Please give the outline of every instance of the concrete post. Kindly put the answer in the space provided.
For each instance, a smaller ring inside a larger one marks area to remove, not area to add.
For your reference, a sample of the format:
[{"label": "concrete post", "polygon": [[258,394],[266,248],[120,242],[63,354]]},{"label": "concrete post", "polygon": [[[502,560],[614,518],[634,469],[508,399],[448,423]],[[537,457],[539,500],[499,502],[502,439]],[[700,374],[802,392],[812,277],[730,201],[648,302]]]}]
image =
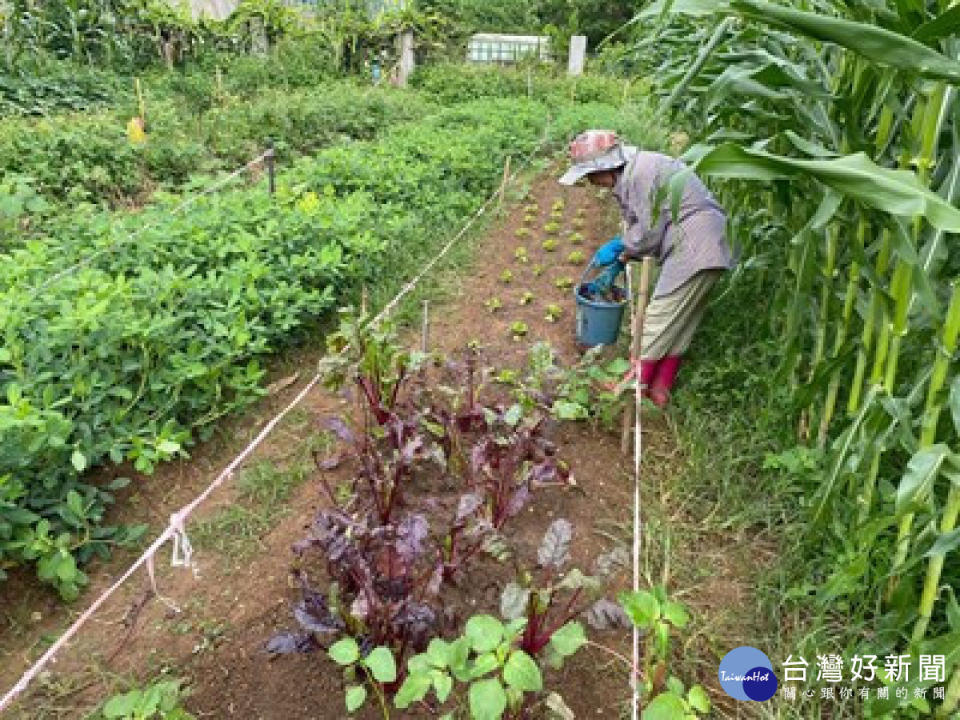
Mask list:
[{"label": "concrete post", "polygon": [[266,55],[269,50],[269,43],[263,18],[255,16],[250,19],[251,27],[251,50],[254,55]]},{"label": "concrete post", "polygon": [[582,75],[584,69],[587,40],[586,36],[580,35],[573,35],[570,39],[568,66],[568,74],[572,76],[577,76]]},{"label": "concrete post", "polygon": [[398,72],[398,85],[401,87],[406,87],[409,77],[412,73],[415,67],[414,48],[414,36],[412,31],[409,30],[404,32],[400,36],[400,56]]}]

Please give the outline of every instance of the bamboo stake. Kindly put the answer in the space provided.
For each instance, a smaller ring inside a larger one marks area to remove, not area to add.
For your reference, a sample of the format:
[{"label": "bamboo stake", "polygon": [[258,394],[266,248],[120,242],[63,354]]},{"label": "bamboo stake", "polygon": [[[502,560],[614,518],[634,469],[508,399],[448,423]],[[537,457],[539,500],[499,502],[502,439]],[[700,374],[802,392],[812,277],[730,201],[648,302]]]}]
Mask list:
[{"label": "bamboo stake", "polygon": [[142,91],[141,81],[138,76],[135,80],[135,90],[137,98],[139,113],[142,121],[145,123],[146,119],[145,103]]},{"label": "bamboo stake", "polygon": [[[634,399],[632,403],[634,420],[634,507],[632,561],[633,568],[632,587],[635,593],[639,591],[640,564],[640,552],[642,541],[640,475],[642,455],[641,402],[641,389],[638,376],[634,392]],[[648,256],[643,259],[641,271],[640,288],[633,317],[633,335],[632,339],[633,359],[638,362],[638,355],[642,349],[640,340],[642,336],[652,263],[652,258]],[[632,656],[631,685],[633,693],[632,702],[632,720],[639,720],[640,688],[639,684],[640,642],[638,626],[634,624],[632,635]]]},{"label": "bamboo stake", "polygon": [[429,352],[429,300],[424,299],[423,304],[422,333],[421,351],[425,354]]},{"label": "bamboo stake", "polygon": [[506,189],[510,175],[511,160],[511,156],[508,155],[505,162],[501,184],[499,190],[498,208],[502,208],[504,202]]},{"label": "bamboo stake", "polygon": [[[640,383],[639,371],[638,366],[640,361],[642,332],[649,292],[649,284],[653,258],[645,257],[642,262],[639,285],[639,291],[635,299],[632,295],[632,289],[630,301],[633,306],[631,338],[631,361],[635,366],[635,382]],[[624,410],[622,423],[621,446],[621,452],[625,455],[629,454],[631,432],[634,426],[635,414],[639,412],[639,403],[631,403]],[[635,273],[633,266],[629,266],[627,271],[631,273],[631,280],[629,287],[634,287]]]},{"label": "bamboo stake", "polygon": [[276,192],[275,172],[275,153],[274,144],[272,139],[268,139],[267,143],[266,162],[268,174],[268,187],[269,193],[272,197]]}]

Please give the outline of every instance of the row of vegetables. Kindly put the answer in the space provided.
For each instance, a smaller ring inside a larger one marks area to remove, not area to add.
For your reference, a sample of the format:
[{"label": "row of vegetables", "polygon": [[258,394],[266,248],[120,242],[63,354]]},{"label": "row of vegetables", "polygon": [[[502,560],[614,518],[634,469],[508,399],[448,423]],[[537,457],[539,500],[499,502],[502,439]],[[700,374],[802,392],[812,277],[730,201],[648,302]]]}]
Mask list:
[{"label": "row of vegetables", "polygon": [[0,536],[0,570],[27,563],[69,599],[85,584],[81,562],[135,536],[130,529],[104,526],[104,513],[124,478],[104,487],[83,479],[87,469],[105,463],[123,463],[132,472],[151,472],[158,462],[183,454],[196,438],[211,433],[214,421],[259,397],[266,357],[308,335],[337,304],[348,300],[364,282],[383,292],[396,287],[499,183],[506,157],[530,153],[542,143],[565,139],[585,124],[601,123],[644,134],[641,112],[598,104],[575,105],[550,118],[547,107],[534,101],[498,99],[456,105],[413,123],[397,125],[377,140],[338,144],[281,171],[276,196],[269,195],[264,182],[201,197],[182,212],[174,212],[181,196],[166,196],[134,215],[89,209],[45,219],[38,233],[7,250],[0,272]]}]

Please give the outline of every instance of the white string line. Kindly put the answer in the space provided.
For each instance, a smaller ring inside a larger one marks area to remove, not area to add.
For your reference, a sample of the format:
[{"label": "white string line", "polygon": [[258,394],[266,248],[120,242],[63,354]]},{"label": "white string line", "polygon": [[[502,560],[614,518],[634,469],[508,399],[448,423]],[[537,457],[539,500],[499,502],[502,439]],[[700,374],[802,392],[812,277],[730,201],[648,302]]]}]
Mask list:
[{"label": "white string line", "polygon": [[249,161],[212,185],[193,195],[175,207],[168,216],[140,228],[119,239],[115,240],[104,248],[89,255],[73,265],[62,270],[30,290],[29,295],[31,299],[38,293],[58,280],[87,266],[103,255],[111,253],[120,247],[129,243],[145,232],[155,228],[163,222],[183,211],[204,196],[220,189],[244,172],[271,155],[274,150],[268,150]]},{"label": "white string line", "polygon": [[[642,387],[640,373],[637,369],[634,378],[635,386],[634,401],[635,405],[634,442],[634,501],[632,562],[633,568],[632,587],[634,593],[639,592],[640,521],[640,483],[641,433],[641,409]],[[632,702],[632,720],[637,720],[639,711],[639,629],[633,622],[632,635],[632,658],[631,685],[633,693]],[[639,303],[635,297],[632,279],[633,273],[627,271],[627,287],[631,310],[630,323],[632,333],[638,332],[635,321]],[[639,358],[631,358],[636,369]]]},{"label": "white string line", "polygon": [[[639,561],[642,535],[640,481],[642,449],[641,420],[642,394],[639,376],[636,380],[635,399],[635,413],[634,472],[634,528],[633,551],[633,592],[639,592]],[[639,695],[638,675],[639,669],[639,631],[635,624],[633,631],[634,688],[633,719],[637,719]]]},{"label": "white string line", "polygon": [[[29,685],[36,676],[102,605],[132,574],[147,562],[152,567],[152,558],[167,540],[183,541],[186,537],[184,530],[185,523],[190,514],[242,464],[272,431],[285,416],[302,402],[313,388],[320,382],[322,375],[318,372],[301,390],[289,405],[269,422],[254,439],[224,469],[210,485],[190,503],[171,515],[169,524],[147,549],[127,570],[123,575],[91,604],[40,658],[22,676],[15,686],[0,699],[0,712],[4,711]],[[368,323],[367,328],[379,324],[416,285],[422,278],[455,244],[487,209],[499,192],[499,186],[462,228],[420,272]],[[504,186],[512,182],[530,163],[535,155],[548,141],[549,117],[543,139],[530,154],[521,167],[509,176]],[[340,352],[341,357],[350,348],[348,344]]]}]

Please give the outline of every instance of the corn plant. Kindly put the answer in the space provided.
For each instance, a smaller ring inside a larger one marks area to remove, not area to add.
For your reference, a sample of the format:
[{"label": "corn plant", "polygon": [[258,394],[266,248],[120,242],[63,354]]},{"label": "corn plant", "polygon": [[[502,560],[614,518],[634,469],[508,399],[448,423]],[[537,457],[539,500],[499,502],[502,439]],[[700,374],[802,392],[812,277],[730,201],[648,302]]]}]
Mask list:
[{"label": "corn plant", "polygon": [[[957,11],[945,0],[923,3],[766,2],[762,0],[734,0],[730,2],[654,3],[637,16],[637,62],[650,62],[649,47],[657,47],[657,89],[662,113],[674,113],[701,143],[683,156],[701,177],[716,178],[718,199],[730,211],[732,233],[754,263],[775,276],[769,319],[784,348],[778,376],[791,391],[799,441],[825,451],[823,467],[808,473],[807,553],[826,578],[816,594],[821,604],[841,602],[883,628],[895,617],[913,627],[909,633],[882,632],[887,647],[918,652],[958,644],[960,629],[951,609],[959,577],[945,570],[960,546],[957,435],[960,430],[960,395],[954,358],[960,319],[955,281],[960,268],[946,234],[960,231],[960,129],[956,117],[960,41],[950,20]],[[956,670],[937,713],[949,717],[960,703],[960,668]],[[894,699],[876,710],[891,713],[899,702]]]}]

